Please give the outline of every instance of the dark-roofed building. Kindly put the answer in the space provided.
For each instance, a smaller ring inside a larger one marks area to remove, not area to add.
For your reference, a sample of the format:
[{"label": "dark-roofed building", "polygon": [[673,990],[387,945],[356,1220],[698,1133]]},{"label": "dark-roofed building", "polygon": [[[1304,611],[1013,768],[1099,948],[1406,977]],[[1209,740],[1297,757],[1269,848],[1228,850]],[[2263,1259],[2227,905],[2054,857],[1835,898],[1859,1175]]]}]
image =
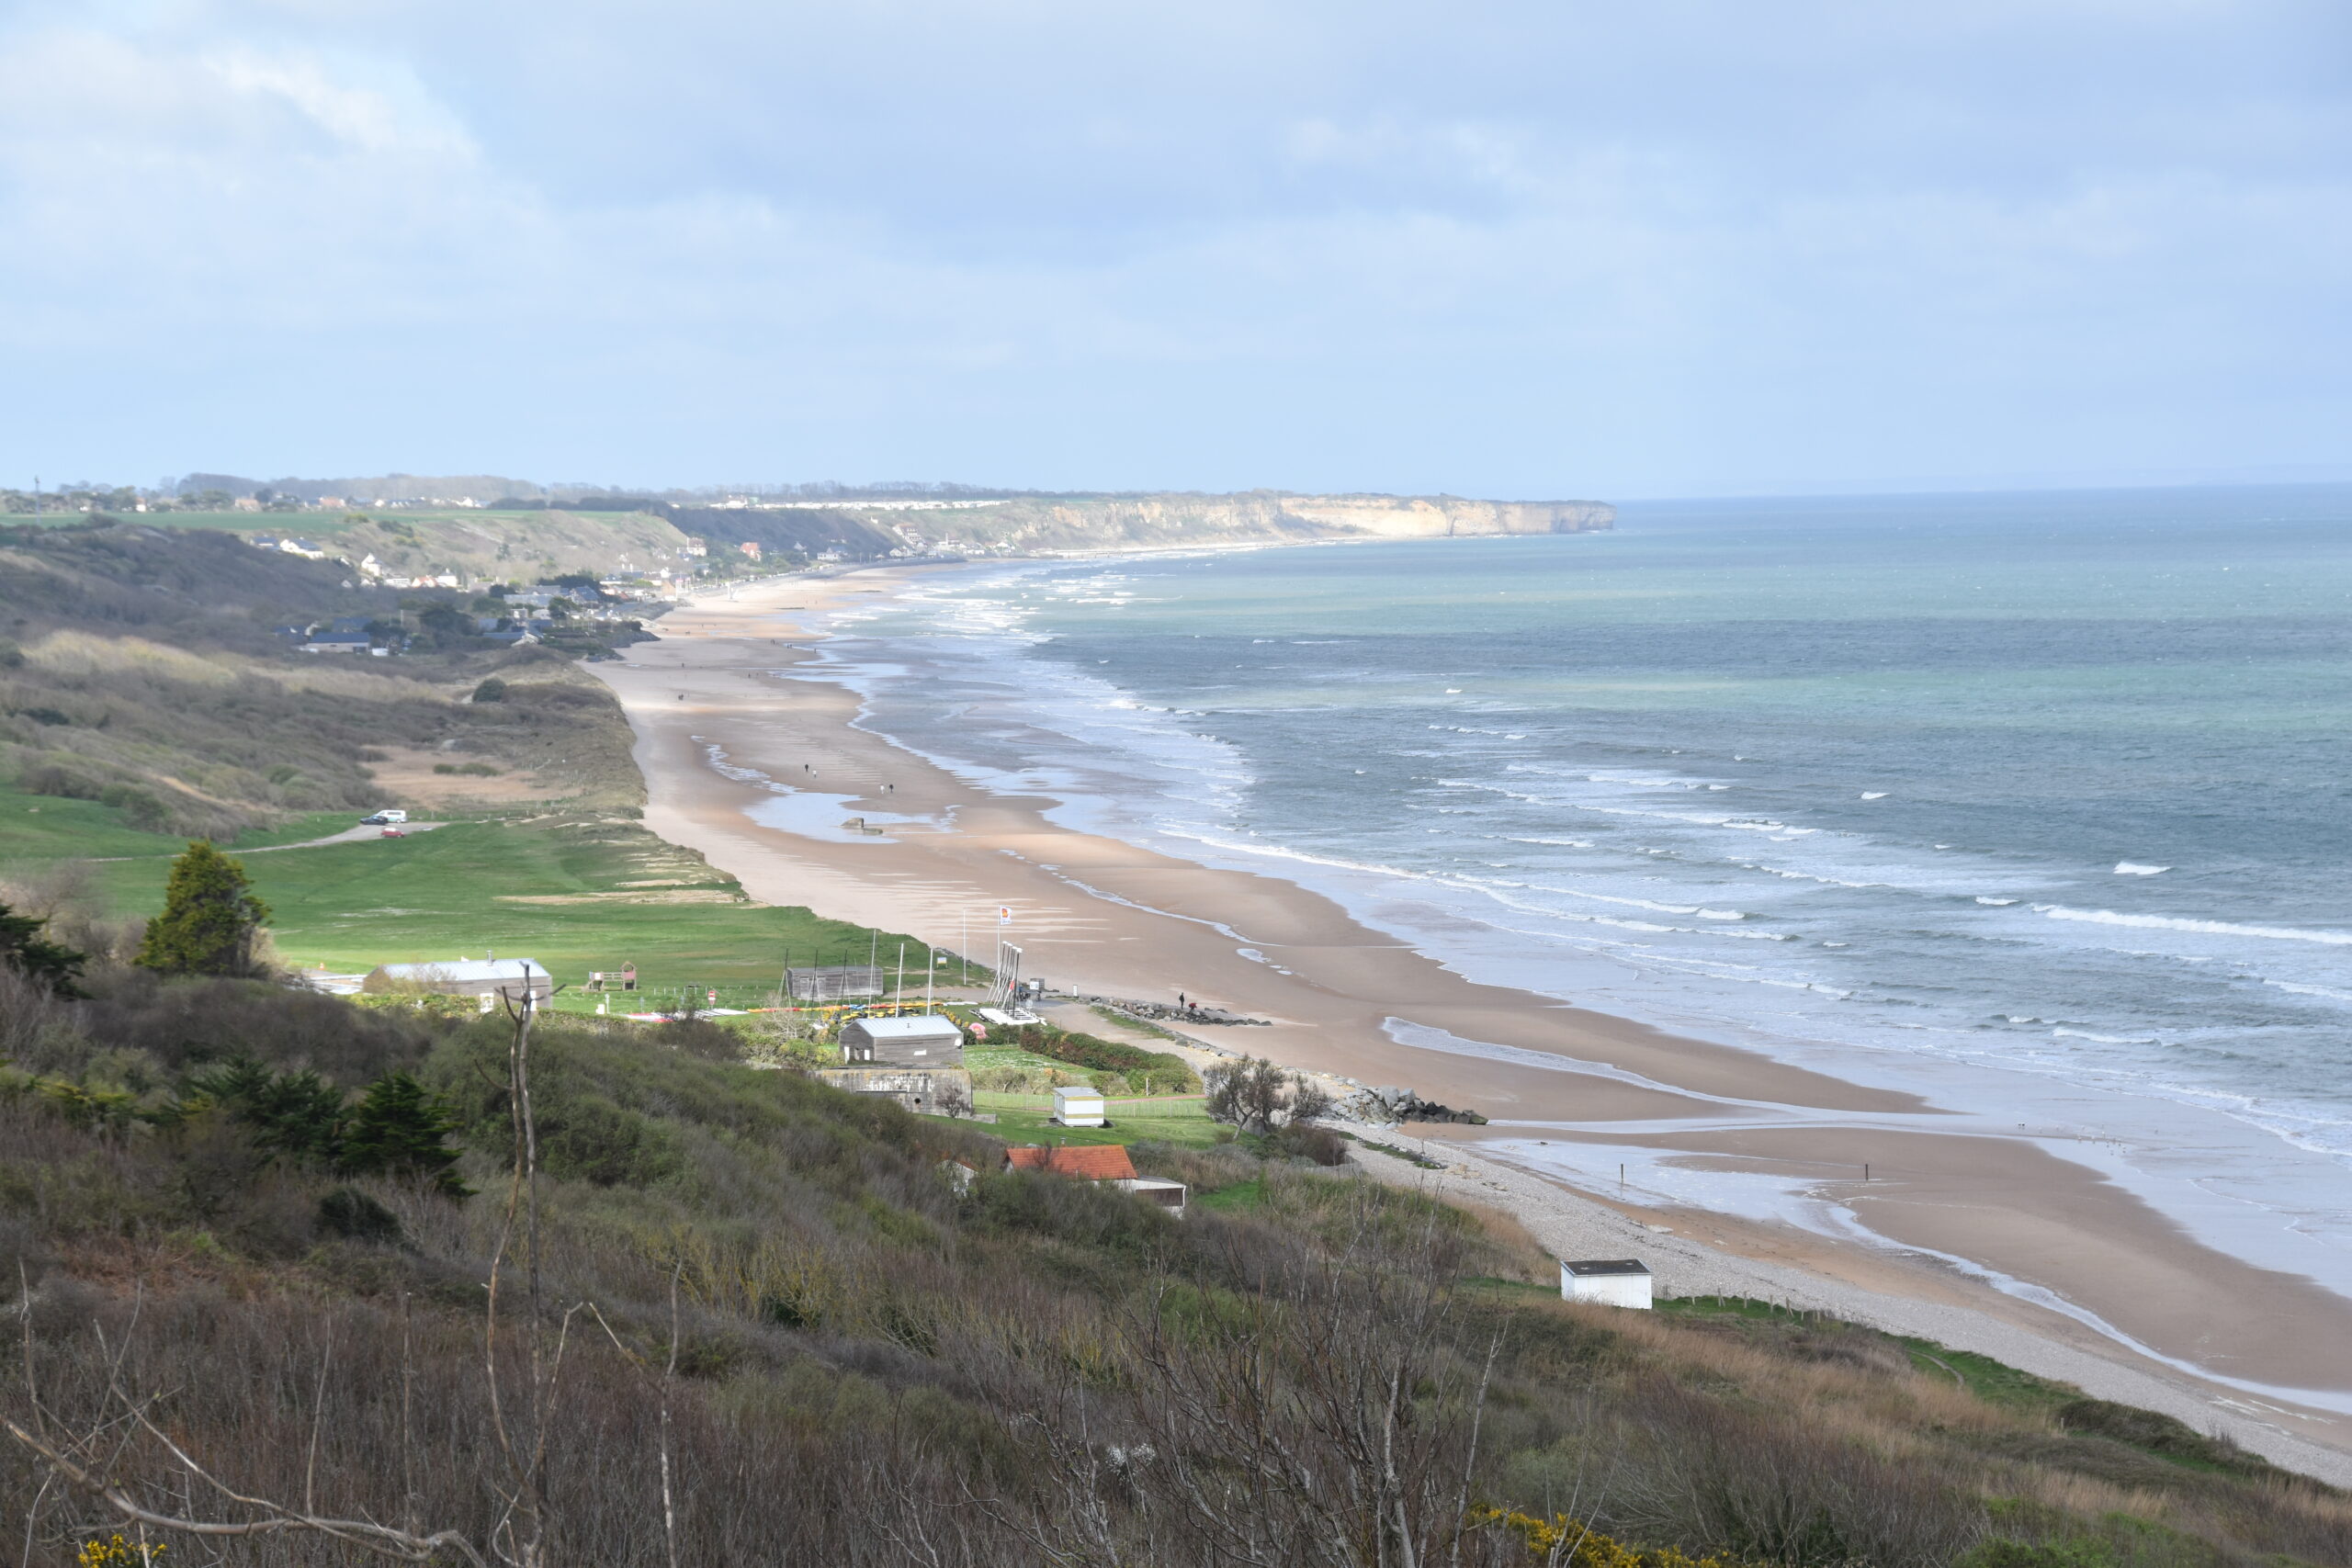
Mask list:
[{"label": "dark-roofed building", "polygon": [[843,1022],[840,1032],[842,1066],[820,1069],[815,1076],[830,1085],[854,1092],[888,1096],[915,1113],[962,1116],[971,1113],[971,1083],[963,1063],[963,1035],[960,1026],[943,1015],[857,1019]]}]

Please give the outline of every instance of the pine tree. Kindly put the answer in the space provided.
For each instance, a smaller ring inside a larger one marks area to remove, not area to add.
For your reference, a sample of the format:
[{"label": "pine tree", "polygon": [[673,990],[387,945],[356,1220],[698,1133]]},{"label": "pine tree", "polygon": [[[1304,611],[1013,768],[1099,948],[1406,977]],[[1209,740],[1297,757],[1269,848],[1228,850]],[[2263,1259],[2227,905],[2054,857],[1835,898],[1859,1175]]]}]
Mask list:
[{"label": "pine tree", "polygon": [[166,974],[242,976],[256,973],[253,950],[259,930],[271,918],[267,905],[253,894],[241,863],[221,854],[209,841],[196,840],[175,861],[167,882],[164,911],[149,923],[136,964]]},{"label": "pine tree", "polygon": [[459,1155],[444,1142],[458,1125],[439,1100],[409,1073],[394,1071],[376,1080],[351,1113],[343,1130],[340,1164],[345,1171],[355,1174],[381,1173],[426,1179],[444,1193],[454,1197],[467,1194],[453,1168]]},{"label": "pine tree", "polygon": [[0,964],[14,969],[59,998],[80,998],[85,995],[75,983],[86,960],[85,954],[47,940],[40,934],[47,919],[12,914],[7,905],[0,902]]},{"label": "pine tree", "polygon": [[344,1094],[311,1070],[276,1074],[253,1057],[242,1056],[190,1077],[189,1092],[218,1103],[235,1121],[253,1129],[256,1147],[301,1158],[327,1159],[334,1156],[340,1145],[344,1111]]}]

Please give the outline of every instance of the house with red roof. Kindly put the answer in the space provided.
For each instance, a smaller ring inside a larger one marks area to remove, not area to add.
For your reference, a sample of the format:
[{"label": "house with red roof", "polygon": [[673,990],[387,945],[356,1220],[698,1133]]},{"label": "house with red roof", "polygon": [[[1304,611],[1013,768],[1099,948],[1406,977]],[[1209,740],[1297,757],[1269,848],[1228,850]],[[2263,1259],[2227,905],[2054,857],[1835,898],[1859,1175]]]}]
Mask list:
[{"label": "house with red roof", "polygon": [[1004,1149],[1002,1171],[1028,1170],[1098,1185],[1110,1185],[1167,1209],[1181,1219],[1184,1212],[1188,1190],[1183,1182],[1139,1176],[1125,1146],[1109,1145],[1022,1145]]}]

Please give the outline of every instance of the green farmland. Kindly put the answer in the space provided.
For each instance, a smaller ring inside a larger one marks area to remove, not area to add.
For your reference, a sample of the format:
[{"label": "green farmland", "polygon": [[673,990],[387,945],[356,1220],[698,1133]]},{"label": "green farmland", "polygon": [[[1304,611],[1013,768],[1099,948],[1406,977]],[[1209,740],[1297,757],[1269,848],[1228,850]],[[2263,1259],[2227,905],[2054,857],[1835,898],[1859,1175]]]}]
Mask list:
[{"label": "green farmland", "polygon": [[[397,840],[374,839],[242,856],[256,890],[273,909],[272,933],[279,959],[291,965],[351,974],[388,962],[431,962],[495,953],[540,960],[565,984],[578,985],[588,972],[635,964],[650,1003],[664,986],[774,987],[785,964],[862,962],[877,947],[887,965],[908,940],[910,973],[930,951],[912,939],[816,917],[807,909],[753,905],[733,880],[625,818],[569,817],[462,822]],[[146,916],[158,910],[168,858],[180,843],[93,822],[92,847],[141,858],[105,862],[95,868],[116,915]],[[44,819],[60,805],[102,819],[113,814],[85,803],[42,802]],[[310,825],[310,834],[350,826],[348,813]],[[16,818],[0,809],[0,830]]]},{"label": "green farmland", "polygon": [[[77,859],[173,857],[185,849],[185,841],[175,836],[141,830],[126,825],[119,810],[94,801],[30,795],[0,787],[0,868]],[[250,830],[226,848],[243,851],[268,844],[298,842],[339,831],[351,826],[356,812],[311,813],[272,829]]]}]

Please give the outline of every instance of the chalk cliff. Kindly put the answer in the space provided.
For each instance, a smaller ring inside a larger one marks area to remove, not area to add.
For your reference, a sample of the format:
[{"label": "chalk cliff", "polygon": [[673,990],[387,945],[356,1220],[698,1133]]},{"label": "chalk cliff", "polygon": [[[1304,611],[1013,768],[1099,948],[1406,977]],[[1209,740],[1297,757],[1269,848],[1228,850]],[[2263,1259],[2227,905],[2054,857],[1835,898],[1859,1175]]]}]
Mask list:
[{"label": "chalk cliff", "polygon": [[1250,492],[1234,495],[1179,494],[1076,498],[1035,496],[963,511],[913,514],[907,520],[933,540],[946,536],[1026,550],[1119,549],[1204,544],[1353,538],[1399,538],[1572,533],[1609,528],[1614,509],[1599,501],[1510,502],[1380,495],[1307,496],[1273,492]]}]

